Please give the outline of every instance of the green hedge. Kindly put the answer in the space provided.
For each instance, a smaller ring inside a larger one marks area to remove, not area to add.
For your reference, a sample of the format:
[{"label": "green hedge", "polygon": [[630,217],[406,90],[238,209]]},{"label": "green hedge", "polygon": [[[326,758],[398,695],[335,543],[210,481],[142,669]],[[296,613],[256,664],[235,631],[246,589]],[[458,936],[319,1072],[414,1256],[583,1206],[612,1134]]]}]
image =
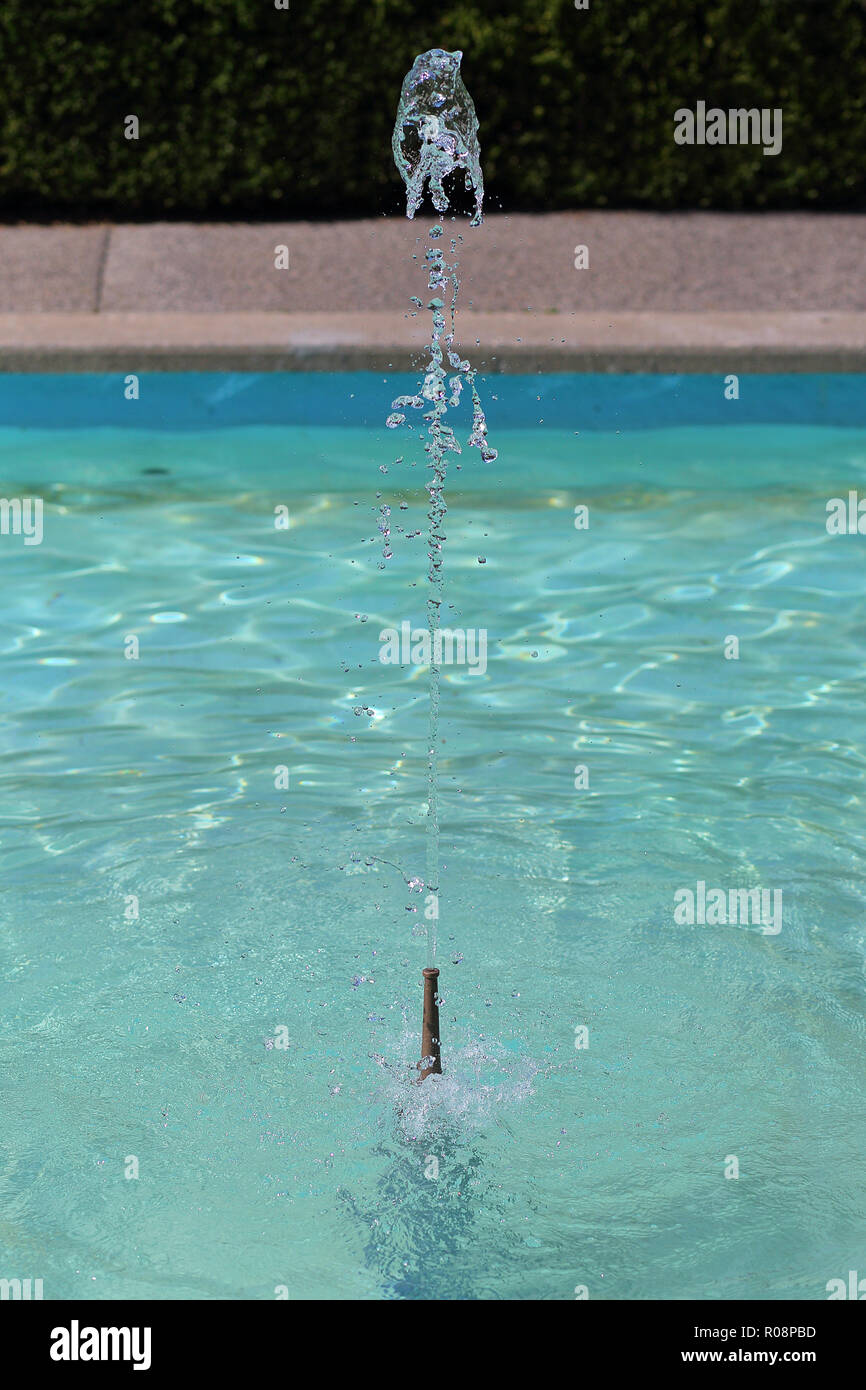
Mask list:
[{"label": "green hedge", "polygon": [[[0,14],[0,217],[326,217],[399,211],[402,188],[391,161],[390,138],[401,81],[416,53],[433,46],[464,49],[463,74],[478,109],[489,207],[548,209],[588,206],[699,207],[863,207],[866,151],[866,7],[863,0],[592,0],[585,12],[568,0],[292,0],[286,12],[271,0],[4,0]],[[673,111],[701,99],[711,106],[783,107],[785,144],[779,157],[765,157],[754,147],[680,147],[673,142]],[[141,139],[123,139],[123,117],[134,112],[141,120]]]}]

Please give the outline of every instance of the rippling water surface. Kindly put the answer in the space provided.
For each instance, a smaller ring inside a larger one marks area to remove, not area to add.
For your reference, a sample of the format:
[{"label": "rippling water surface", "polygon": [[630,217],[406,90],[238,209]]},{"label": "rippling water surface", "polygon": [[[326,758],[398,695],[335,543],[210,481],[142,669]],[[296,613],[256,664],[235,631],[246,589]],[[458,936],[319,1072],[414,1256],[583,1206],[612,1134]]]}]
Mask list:
[{"label": "rippling water surface", "polygon": [[[4,496],[45,498],[43,544],[0,536],[5,599],[2,629],[2,1147],[0,1151],[0,1274],[44,1278],[46,1297],[249,1298],[430,1299],[571,1299],[582,1284],[593,1298],[826,1298],[825,1282],[863,1264],[866,668],[863,537],[826,534],[826,499],[866,487],[866,429],[761,423],[590,431],[545,422],[497,428],[495,398],[488,409],[500,459],[449,474],[444,623],[488,631],[487,674],[442,670],[442,1077],[411,1085],[419,1040],[424,898],[406,885],[424,870],[426,671],[379,664],[379,631],[425,617],[424,458],[376,428],[279,425],[170,430],[3,427],[0,438]],[[783,927],[676,925],[674,893],[696,885],[782,890]],[[394,556],[381,571],[381,504],[390,504]],[[589,506],[589,529],[574,528],[575,506]],[[277,506],[289,507],[290,529],[274,529]],[[394,392],[383,380],[378,418]]]}]

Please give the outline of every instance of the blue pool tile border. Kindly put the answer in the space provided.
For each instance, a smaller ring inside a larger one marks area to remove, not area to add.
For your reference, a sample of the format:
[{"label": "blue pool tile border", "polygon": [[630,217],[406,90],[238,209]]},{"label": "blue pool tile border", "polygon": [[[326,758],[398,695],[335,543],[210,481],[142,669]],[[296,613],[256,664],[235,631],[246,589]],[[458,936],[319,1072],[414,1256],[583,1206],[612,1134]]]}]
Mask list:
[{"label": "blue pool tile border", "polygon": [[[39,428],[127,428],[170,431],[197,431],[227,427],[281,425],[381,428],[393,396],[417,390],[418,377],[406,374],[367,371],[346,373],[234,373],[140,373],[138,400],[126,400],[122,373],[0,374],[0,427]],[[738,400],[727,400],[722,374],[553,374],[478,377],[490,419],[497,429],[550,427],[555,429],[608,431],[693,425],[746,424],[866,425],[866,374],[740,374]]]}]

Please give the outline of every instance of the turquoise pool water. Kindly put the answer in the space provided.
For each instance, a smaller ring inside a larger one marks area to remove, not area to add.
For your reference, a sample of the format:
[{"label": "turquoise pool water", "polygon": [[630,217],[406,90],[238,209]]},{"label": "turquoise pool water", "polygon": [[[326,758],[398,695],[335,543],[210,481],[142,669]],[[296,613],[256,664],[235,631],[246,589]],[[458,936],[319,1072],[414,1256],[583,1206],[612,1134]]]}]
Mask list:
[{"label": "turquoise pool water", "polygon": [[[484,392],[497,463],[464,454],[448,488],[446,568],[450,626],[488,632],[487,672],[443,672],[441,981],[444,1076],[413,1087],[425,947],[422,899],[405,883],[424,868],[426,673],[378,662],[380,630],[424,618],[423,465],[382,423],[404,379],[363,374],[332,378],[142,377],[142,399],[125,403],[119,377],[0,380],[2,495],[44,499],[42,544],[2,534],[2,922],[0,1276],[42,1278],[46,1297],[418,1299],[594,1299],[826,1299],[826,1281],[863,1268],[866,669],[863,536],[827,534],[826,501],[866,487],[866,395],[863,378],[741,378],[739,403],[713,378],[489,378]],[[782,892],[781,931],[747,922],[686,926],[675,921],[675,893],[697,886]],[[390,505],[394,555],[381,571],[381,505]],[[289,507],[290,529],[274,529],[276,506]],[[588,506],[589,529],[575,529],[575,506]]]}]

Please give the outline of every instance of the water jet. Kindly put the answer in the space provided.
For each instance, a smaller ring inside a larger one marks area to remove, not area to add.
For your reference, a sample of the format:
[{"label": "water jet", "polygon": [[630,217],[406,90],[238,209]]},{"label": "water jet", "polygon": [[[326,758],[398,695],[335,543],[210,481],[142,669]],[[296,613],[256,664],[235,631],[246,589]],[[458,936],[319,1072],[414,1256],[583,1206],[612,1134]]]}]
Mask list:
[{"label": "water jet", "polygon": [[[439,917],[438,723],[444,634],[440,621],[443,592],[443,556],[447,455],[462,453],[460,444],[445,418],[449,407],[458,407],[464,385],[471,392],[473,421],[468,445],[478,449],[484,462],[493,462],[498,454],[487,441],[487,424],[472,365],[455,350],[455,319],[459,284],[456,254],[460,237],[450,238],[451,260],[447,260],[439,243],[444,229],[438,222],[429,231],[430,246],[424,254],[431,297],[432,333],[423,380],[416,395],[396,398],[386,424],[392,429],[406,423],[405,408],[420,409],[427,433],[424,448],[432,475],[426,484],[429,500],[427,625],[429,670],[428,790],[426,863],[428,963],[423,972],[422,1060],[418,1065],[421,1082],[432,1073],[441,1073],[435,927]],[[434,49],[418,56],[403,83],[392,141],[395,164],[406,186],[408,218],[413,218],[427,190],[438,213],[450,210],[443,181],[452,174],[462,173],[466,189],[474,193],[475,209],[469,225],[478,226],[482,220],[483,184],[476,112],[459,70],[463,52]]]}]

